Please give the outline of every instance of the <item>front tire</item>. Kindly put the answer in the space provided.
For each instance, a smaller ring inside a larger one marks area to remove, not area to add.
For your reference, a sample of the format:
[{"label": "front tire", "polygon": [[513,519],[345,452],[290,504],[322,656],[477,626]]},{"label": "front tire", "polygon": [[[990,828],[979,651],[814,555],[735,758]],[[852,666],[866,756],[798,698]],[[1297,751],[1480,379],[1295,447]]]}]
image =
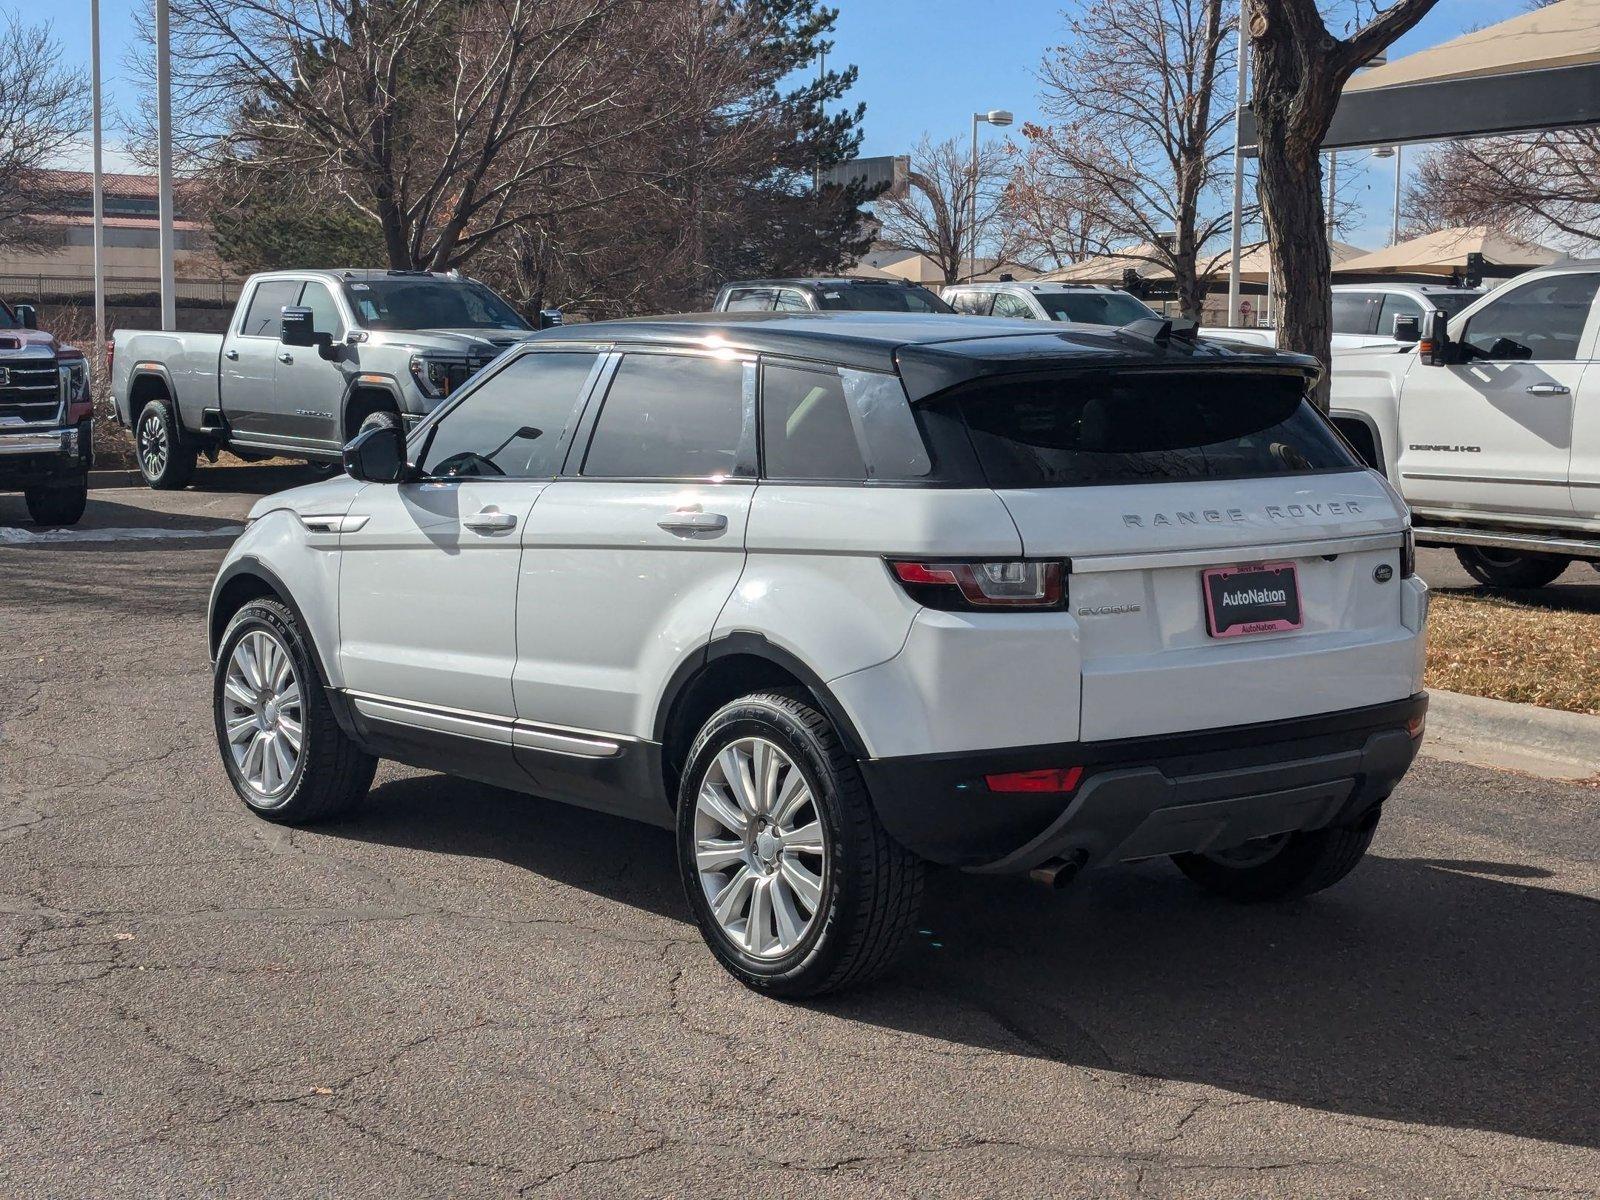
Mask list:
[{"label": "front tire", "polygon": [[184,439],[170,402],[166,400],[152,400],[141,409],[134,431],[136,454],[141,474],[150,488],[157,490],[178,490],[188,485],[194,475],[197,458],[195,448]]},{"label": "front tire", "polygon": [[1456,548],[1455,553],[1462,567],[1478,582],[1487,586],[1506,588],[1535,588],[1547,585],[1564,573],[1572,560],[1568,557],[1549,554],[1508,551],[1482,547],[1463,546]]},{"label": "front tire", "polygon": [[1358,865],[1370,844],[1381,815],[1382,803],[1365,813],[1358,825],[1278,835],[1219,852],[1173,855],[1173,862],[1188,878],[1208,890],[1232,900],[1247,903],[1294,899],[1307,896],[1338,883]]},{"label": "front tire", "polygon": [[214,722],[219,749],[234,790],[253,812],[271,821],[296,824],[334,817],[356,805],[370,787],[378,760],[359,749],[339,728],[315,670],[308,640],[291,610],[274,599],[259,599],[246,605],[229,621],[214,668]]},{"label": "front tire", "polygon": [[88,492],[87,476],[83,475],[65,484],[53,484],[25,489],[24,495],[30,517],[34,523],[47,526],[73,526],[81,519],[86,507]]},{"label": "front tire", "polygon": [[746,696],[723,707],[706,722],[689,753],[678,800],[678,854],[686,894],[704,939],[725,969],[752,990],[783,997],[812,996],[868,982],[890,967],[916,921],[923,887],[923,863],[891,839],[879,822],[858,767],[827,718],[801,698],[775,693]]}]

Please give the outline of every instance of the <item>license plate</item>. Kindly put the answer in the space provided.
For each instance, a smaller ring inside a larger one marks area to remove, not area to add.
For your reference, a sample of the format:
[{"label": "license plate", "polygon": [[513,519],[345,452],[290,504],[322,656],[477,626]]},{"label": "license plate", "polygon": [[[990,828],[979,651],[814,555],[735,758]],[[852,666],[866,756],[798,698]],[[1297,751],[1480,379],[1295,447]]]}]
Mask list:
[{"label": "license plate", "polygon": [[1202,575],[1208,630],[1211,636],[1219,638],[1295,630],[1303,624],[1296,567],[1292,562],[1247,564],[1203,570]]}]

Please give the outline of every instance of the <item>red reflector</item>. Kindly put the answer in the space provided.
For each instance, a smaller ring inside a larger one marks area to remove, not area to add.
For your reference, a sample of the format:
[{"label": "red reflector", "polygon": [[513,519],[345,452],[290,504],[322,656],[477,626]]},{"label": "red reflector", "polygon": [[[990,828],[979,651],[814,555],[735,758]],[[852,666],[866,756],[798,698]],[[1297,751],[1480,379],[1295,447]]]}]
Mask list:
[{"label": "red reflector", "polygon": [[1084,773],[1081,765],[1068,768],[1058,768],[985,775],[986,783],[991,791],[1003,793],[1030,792],[1069,792],[1075,789]]},{"label": "red reflector", "polygon": [[1420,738],[1424,732],[1425,728],[1425,715],[1419,715],[1409,719],[1406,723],[1406,728],[1409,735],[1412,739]]},{"label": "red reflector", "polygon": [[896,575],[903,583],[918,584],[937,584],[952,585],[957,583],[957,577],[951,570],[939,567],[930,567],[919,562],[897,561],[891,564]]}]

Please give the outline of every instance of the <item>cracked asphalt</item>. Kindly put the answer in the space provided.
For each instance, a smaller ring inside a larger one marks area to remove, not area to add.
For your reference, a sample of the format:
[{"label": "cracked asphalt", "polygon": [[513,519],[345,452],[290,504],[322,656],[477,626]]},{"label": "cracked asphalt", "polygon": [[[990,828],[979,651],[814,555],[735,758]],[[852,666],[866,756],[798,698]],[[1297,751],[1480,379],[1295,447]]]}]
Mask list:
[{"label": "cracked asphalt", "polygon": [[[870,991],[788,1006],[743,991],[716,967],[691,925],[662,831],[386,764],[363,811],[336,824],[289,831],[252,818],[230,793],[211,738],[203,604],[226,537],[0,545],[0,1197],[718,1196],[798,1193],[826,1197],[1593,1195],[1600,1186],[1600,791],[1424,759],[1392,800],[1368,861],[1338,890],[1284,907],[1241,908],[1204,896],[1163,863],[1098,873],[1057,894],[1017,881],[935,874],[921,931],[896,975]],[[201,492],[96,492],[84,528],[224,528],[240,518],[257,491],[303,475],[201,472]],[[0,496],[0,526],[23,523],[21,497]]]}]

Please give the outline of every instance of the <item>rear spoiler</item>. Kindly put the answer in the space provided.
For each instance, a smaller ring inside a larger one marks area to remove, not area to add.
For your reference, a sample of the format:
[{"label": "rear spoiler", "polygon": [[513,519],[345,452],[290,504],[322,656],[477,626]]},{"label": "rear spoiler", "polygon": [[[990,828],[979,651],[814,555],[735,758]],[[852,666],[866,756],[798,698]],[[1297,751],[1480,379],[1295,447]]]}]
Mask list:
[{"label": "rear spoiler", "polygon": [[1171,319],[1155,317],[1139,318],[1117,329],[1117,337],[1132,339],[1166,348],[1175,340],[1192,346],[1198,339],[1199,322],[1186,318]]}]

